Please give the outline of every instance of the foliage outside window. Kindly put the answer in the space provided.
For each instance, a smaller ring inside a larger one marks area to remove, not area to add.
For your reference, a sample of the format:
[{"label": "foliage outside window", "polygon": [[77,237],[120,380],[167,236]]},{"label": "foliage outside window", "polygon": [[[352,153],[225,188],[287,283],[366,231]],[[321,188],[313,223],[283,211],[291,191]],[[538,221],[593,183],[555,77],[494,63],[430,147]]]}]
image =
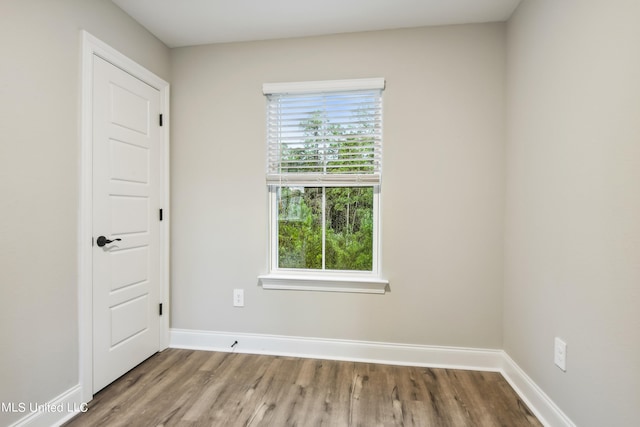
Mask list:
[{"label": "foliage outside window", "polygon": [[344,85],[347,89],[325,90],[302,89],[293,93],[268,93],[268,145],[267,182],[270,191],[271,209],[272,271],[359,272],[365,274],[377,273],[377,238],[379,224],[377,210],[380,185],[382,128],[381,92],[384,81],[380,79],[369,79],[376,80],[377,88],[352,89],[350,84]]},{"label": "foliage outside window", "polygon": [[278,200],[278,268],[372,271],[373,265],[373,187],[279,187],[277,196]]}]

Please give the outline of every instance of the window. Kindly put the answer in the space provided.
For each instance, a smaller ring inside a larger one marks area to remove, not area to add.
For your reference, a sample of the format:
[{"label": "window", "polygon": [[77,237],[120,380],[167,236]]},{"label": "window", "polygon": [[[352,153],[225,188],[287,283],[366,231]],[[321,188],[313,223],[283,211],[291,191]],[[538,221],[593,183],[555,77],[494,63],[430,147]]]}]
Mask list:
[{"label": "window", "polygon": [[384,293],[387,282],[379,278],[379,209],[382,157],[382,101],[383,79],[359,79],[352,80],[297,83],[265,84],[263,90],[267,98],[267,161],[266,180],[269,191],[270,211],[270,273],[260,277],[263,288],[328,290]]}]

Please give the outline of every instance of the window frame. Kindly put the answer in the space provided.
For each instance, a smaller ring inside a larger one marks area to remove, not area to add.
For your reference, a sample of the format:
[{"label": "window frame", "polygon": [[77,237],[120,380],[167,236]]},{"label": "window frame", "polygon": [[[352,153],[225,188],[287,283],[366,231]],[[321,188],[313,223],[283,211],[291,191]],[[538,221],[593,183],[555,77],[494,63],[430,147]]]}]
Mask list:
[{"label": "window frame", "polygon": [[[384,294],[388,286],[388,281],[380,277],[381,255],[380,235],[381,231],[381,181],[364,187],[373,187],[373,208],[372,269],[368,271],[315,269],[282,268],[278,266],[279,255],[278,235],[279,231],[278,210],[278,186],[272,185],[267,185],[268,193],[268,224],[269,232],[268,259],[269,273],[258,277],[261,285],[264,289],[299,290],[364,293]],[[277,93],[286,93],[290,94],[366,90],[374,88],[384,89],[384,79],[356,79],[352,80],[305,82],[267,84],[263,85],[264,94]],[[307,187],[332,188],[337,186],[352,187],[347,182],[336,185],[320,182],[316,184],[297,184],[293,183],[284,186],[297,187]]]}]

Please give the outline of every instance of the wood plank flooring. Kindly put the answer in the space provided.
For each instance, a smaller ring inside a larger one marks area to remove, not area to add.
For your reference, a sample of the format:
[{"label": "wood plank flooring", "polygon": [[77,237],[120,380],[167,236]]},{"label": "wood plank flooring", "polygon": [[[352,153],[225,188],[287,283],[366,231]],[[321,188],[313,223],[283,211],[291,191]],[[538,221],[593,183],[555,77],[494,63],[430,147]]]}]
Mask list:
[{"label": "wood plank flooring", "polygon": [[363,363],[173,349],[169,349],[155,355],[94,396],[87,412],[74,417],[64,426],[129,426],[138,427],[177,426],[184,427],[207,426],[427,426],[431,427],[496,426],[541,426],[538,421],[499,373],[397,366]]}]

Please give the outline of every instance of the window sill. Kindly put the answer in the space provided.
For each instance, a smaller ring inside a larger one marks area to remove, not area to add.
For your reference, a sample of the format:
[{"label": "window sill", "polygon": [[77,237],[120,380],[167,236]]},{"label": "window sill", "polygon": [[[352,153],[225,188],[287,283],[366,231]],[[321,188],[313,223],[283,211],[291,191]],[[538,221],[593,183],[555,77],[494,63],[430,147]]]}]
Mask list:
[{"label": "window sill", "polygon": [[296,274],[272,273],[273,274],[261,275],[258,278],[263,289],[284,290],[299,290],[333,292],[385,294],[389,281],[373,277],[352,276],[344,275],[311,275],[307,274],[301,275]]}]

